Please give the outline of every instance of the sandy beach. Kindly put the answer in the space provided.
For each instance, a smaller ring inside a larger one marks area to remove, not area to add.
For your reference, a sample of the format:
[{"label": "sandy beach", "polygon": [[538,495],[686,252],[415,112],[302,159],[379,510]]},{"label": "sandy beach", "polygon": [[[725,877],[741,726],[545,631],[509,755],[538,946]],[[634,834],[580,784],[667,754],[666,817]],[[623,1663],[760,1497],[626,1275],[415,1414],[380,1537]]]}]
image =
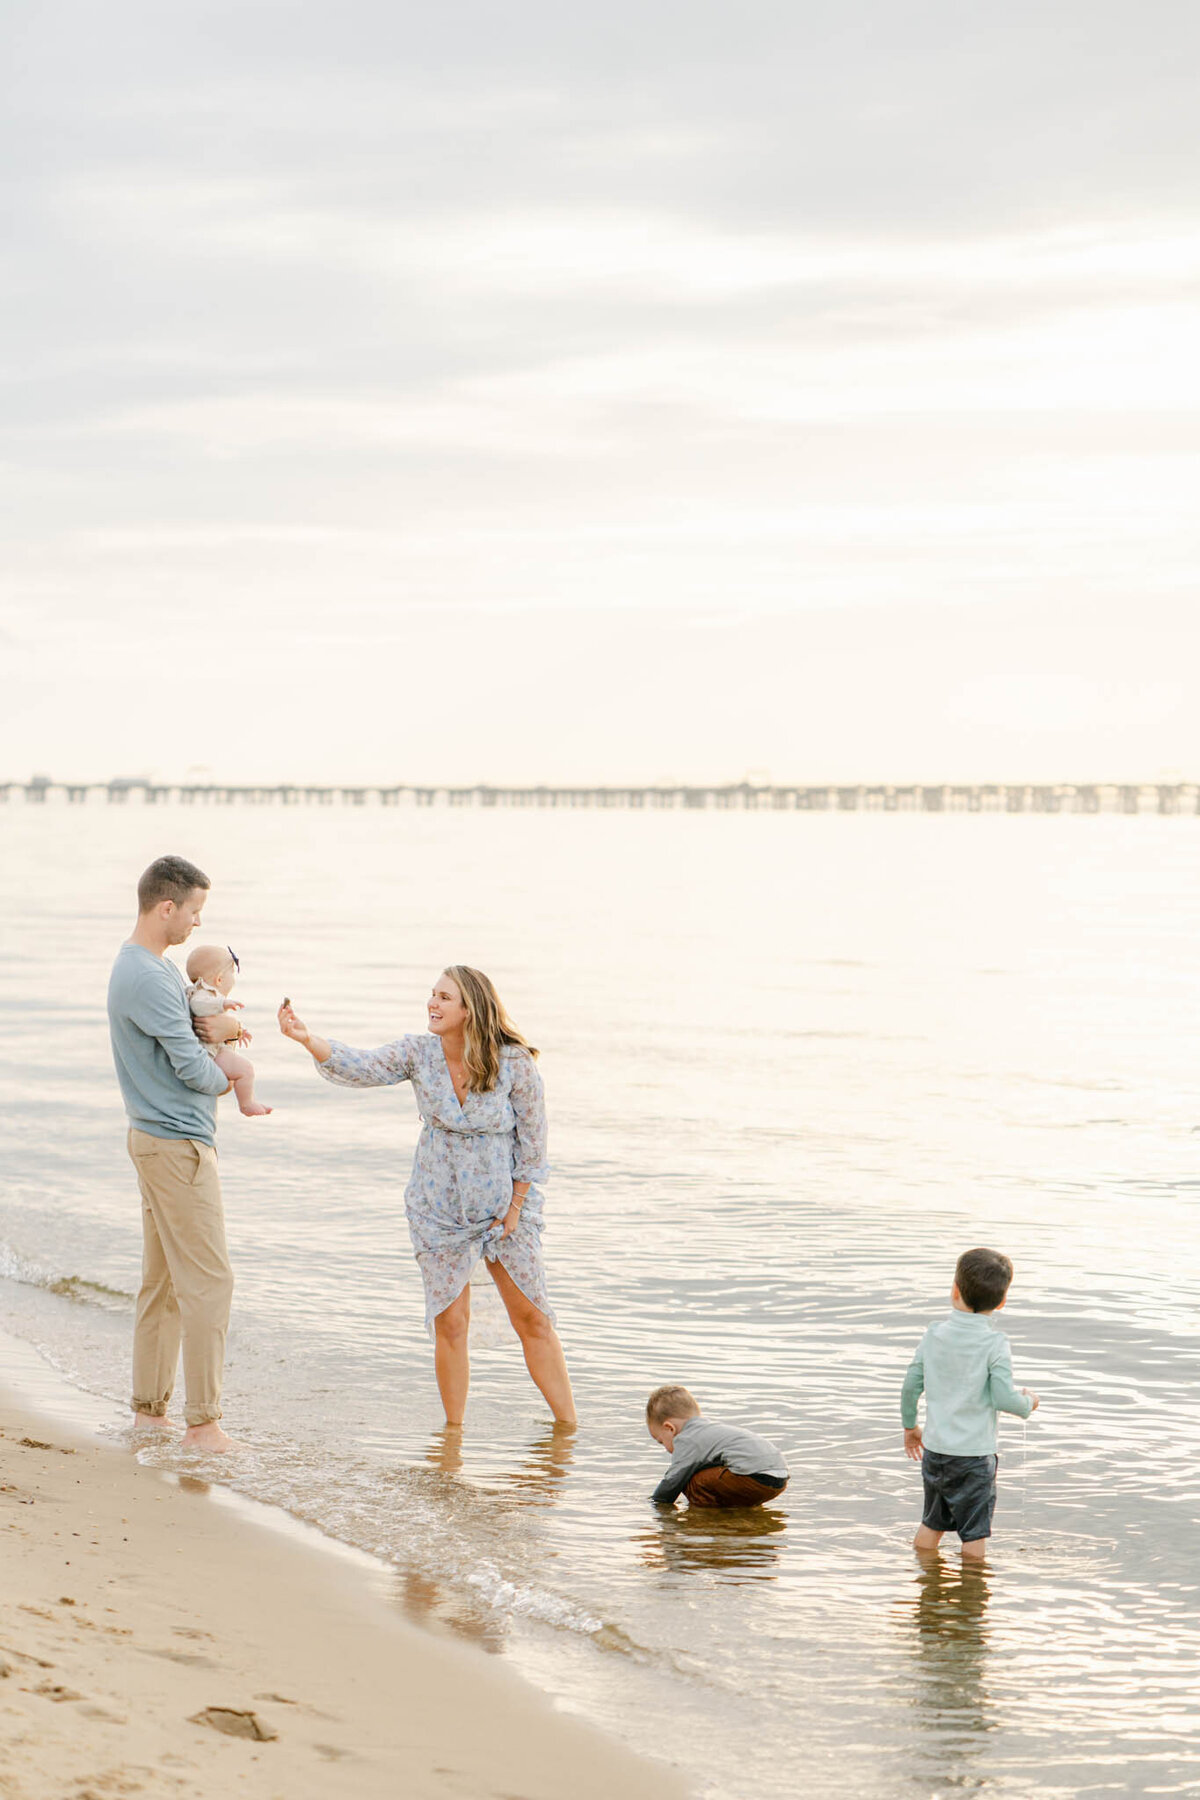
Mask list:
[{"label": "sandy beach", "polygon": [[368,1574],[214,1502],[201,1481],[186,1487],[139,1466],[130,1454],[93,1443],[39,1417],[8,1392],[0,1394],[0,1506],[4,1575],[0,1606],[0,1794],[7,1800],[101,1800],[140,1793],[200,1800],[228,1792],[254,1800],[483,1796],[519,1800],[562,1800],[562,1796],[683,1796],[684,1783],[668,1769],[641,1761],[587,1726],[555,1714],[549,1702],[496,1661],[412,1626],[374,1592]]}]

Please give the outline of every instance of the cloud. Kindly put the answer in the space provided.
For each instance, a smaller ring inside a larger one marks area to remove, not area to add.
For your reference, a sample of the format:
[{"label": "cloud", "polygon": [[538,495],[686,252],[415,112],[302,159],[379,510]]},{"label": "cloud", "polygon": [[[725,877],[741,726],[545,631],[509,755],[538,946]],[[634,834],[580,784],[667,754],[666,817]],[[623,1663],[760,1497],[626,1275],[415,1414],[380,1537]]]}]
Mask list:
[{"label": "cloud", "polygon": [[[663,742],[706,754],[690,723],[725,707],[721,658],[666,647],[672,631],[729,650],[724,620],[756,620],[776,652],[785,621],[841,612],[928,622],[930,602],[977,616],[981,658],[1031,600],[1046,619],[1076,618],[1079,607],[1183,607],[1194,583],[1200,362],[1194,351],[1200,220],[1194,189],[1192,76],[1200,12],[1151,0],[1133,18],[1123,0],[984,7],[934,0],[871,7],[618,1],[593,14],[555,4],[339,7],[129,4],[109,13],[71,0],[18,14],[0,145],[0,179],[10,203],[0,315],[12,351],[2,393],[9,617],[46,679],[22,732],[83,719],[100,756],[113,711],[92,706],[87,671],[141,662],[147,642],[185,662],[197,631],[215,629],[266,679],[281,656],[294,686],[403,654],[414,633],[427,660],[453,659],[464,634],[488,643],[487,679],[517,693],[536,667],[560,685],[619,678],[638,613],[657,620],[646,662],[681,669],[636,691]],[[745,763],[781,763],[762,709],[738,704],[721,753]],[[540,752],[584,765],[594,752],[566,697]],[[880,677],[872,701],[893,718],[896,760],[922,761],[911,712]],[[960,646],[954,683],[907,673],[941,723],[973,655]],[[1123,678],[1123,651],[1108,635],[1088,692]],[[984,694],[953,728],[1001,731]],[[1131,704],[1123,730],[1152,737],[1162,719]],[[1080,733],[1101,723],[1080,701]],[[344,732],[367,729],[348,704]],[[285,717],[272,739],[289,758]]]}]

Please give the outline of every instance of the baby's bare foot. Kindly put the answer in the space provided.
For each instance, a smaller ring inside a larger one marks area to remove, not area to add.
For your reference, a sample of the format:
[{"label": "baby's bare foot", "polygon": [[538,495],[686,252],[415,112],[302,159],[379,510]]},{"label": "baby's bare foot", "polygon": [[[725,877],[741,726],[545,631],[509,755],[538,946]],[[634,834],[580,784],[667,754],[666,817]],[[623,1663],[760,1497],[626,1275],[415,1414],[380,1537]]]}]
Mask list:
[{"label": "baby's bare foot", "polygon": [[256,1101],[251,1101],[239,1107],[243,1116],[252,1117],[269,1115],[273,1109]]}]

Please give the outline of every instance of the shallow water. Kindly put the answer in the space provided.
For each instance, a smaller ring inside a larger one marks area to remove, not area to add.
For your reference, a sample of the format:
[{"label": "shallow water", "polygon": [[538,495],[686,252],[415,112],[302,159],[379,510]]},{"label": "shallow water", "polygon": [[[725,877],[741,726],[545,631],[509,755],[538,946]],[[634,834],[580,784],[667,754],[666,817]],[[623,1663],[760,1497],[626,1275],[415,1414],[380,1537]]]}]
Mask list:
[{"label": "shallow water", "polygon": [[[139,1246],[136,1201],[104,1029],[103,992],[138,870],[166,847],[194,856],[215,879],[202,936],[235,945],[268,1121],[223,1114],[220,1147],[237,1283],[226,1420],[248,1446],[217,1475],[386,1560],[406,1610],[512,1657],[570,1705],[690,1770],[710,1797],[859,1795],[1176,1793],[1200,1790],[1198,1505],[1200,1248],[1193,1036],[1200,982],[1194,820],[157,808],[0,810],[0,1320],[98,1397],[97,1416],[119,1431]],[[284,991],[313,1026],[362,1045],[420,1028],[428,979],[451,959],[487,967],[543,1054],[555,1174],[547,1189],[547,1266],[584,1422],[573,1441],[551,1434],[489,1286],[477,1287],[472,1408],[461,1448],[443,1437],[400,1198],[417,1124],[407,1091],[333,1091],[271,1027]],[[900,1450],[898,1382],[923,1325],[943,1310],[955,1254],[976,1241],[1007,1249],[1018,1265],[1006,1318],[1017,1376],[1044,1397],[1032,1423],[1003,1426],[997,1536],[987,1572],[920,1568],[906,1547],[919,1512],[919,1478]],[[645,1392],[662,1379],[685,1379],[712,1413],[756,1427],[786,1448],[794,1479],[781,1504],[755,1518],[660,1517],[645,1500],[664,1463],[640,1421]]]}]

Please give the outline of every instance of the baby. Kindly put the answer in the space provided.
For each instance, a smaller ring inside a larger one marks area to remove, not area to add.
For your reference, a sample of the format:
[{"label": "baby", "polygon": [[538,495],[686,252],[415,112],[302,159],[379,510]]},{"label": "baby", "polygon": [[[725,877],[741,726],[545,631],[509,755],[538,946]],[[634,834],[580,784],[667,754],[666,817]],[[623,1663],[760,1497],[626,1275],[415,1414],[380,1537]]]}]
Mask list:
[{"label": "baby", "polygon": [[[237,957],[228,947],[198,946],[188,957],[186,967],[189,984],[187,993],[191,1014],[197,1018],[213,1017],[225,1011],[241,1010],[241,1003],[230,1001],[229,995],[240,967]],[[235,1094],[242,1114],[248,1116],[265,1116],[273,1110],[254,1099],[255,1072],[252,1064],[228,1045],[205,1045],[205,1049],[228,1079]],[[237,1043],[252,1042],[249,1032],[240,1031]]]}]

